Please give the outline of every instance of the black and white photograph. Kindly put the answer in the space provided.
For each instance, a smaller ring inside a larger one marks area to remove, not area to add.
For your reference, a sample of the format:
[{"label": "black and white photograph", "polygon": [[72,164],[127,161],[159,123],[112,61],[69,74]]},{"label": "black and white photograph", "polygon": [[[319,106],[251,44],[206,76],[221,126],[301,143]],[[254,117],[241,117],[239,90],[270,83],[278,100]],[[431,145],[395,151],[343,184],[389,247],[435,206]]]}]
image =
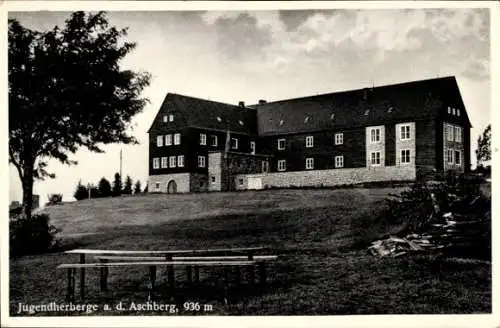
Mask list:
[{"label": "black and white photograph", "polygon": [[[202,327],[215,317],[286,317],[286,327],[318,318],[358,318],[364,315],[392,315],[386,321],[405,315],[465,315],[494,322],[492,232],[492,128],[496,87],[493,72],[495,18],[499,7],[493,2],[426,2],[427,6],[406,2],[345,2],[207,3],[127,2],[12,2],[2,9],[5,51],[4,101],[5,155],[5,205],[9,207],[2,231],[2,278],[2,326],[20,325],[25,318],[34,327],[39,319],[59,326],[58,317],[75,326],[84,317],[143,325],[137,318],[161,317],[157,323],[168,327],[170,318],[193,318]],[[405,325],[432,326],[441,321],[424,322],[413,316]],[[458,320],[454,326],[471,325],[471,321]],[[369,319],[358,326],[373,326]]]}]

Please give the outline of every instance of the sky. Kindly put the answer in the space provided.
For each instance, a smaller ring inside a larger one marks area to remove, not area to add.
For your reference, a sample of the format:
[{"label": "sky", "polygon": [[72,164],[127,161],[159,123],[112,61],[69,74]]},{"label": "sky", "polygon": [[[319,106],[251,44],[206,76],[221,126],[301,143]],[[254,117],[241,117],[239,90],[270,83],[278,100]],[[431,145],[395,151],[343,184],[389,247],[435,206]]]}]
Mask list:
[{"label": "sky", "polygon": [[[137,47],[121,64],[123,68],[150,72],[152,76],[151,84],[142,94],[151,101],[133,120],[134,134],[140,145],[104,145],[105,154],[96,154],[82,149],[71,156],[79,165],[67,166],[50,160],[48,169],[56,174],[56,178],[35,182],[34,193],[41,195],[41,203],[46,203],[48,194],[63,193],[63,201],[71,201],[78,181],[96,184],[102,176],[112,181],[114,173],[119,171],[119,152],[123,151],[123,173],[145,184],[148,173],[148,158],[147,131],[167,93],[171,92],[234,104],[243,101],[248,104],[256,104],[260,98],[270,101],[394,83],[453,75],[457,78],[462,97],[473,126],[471,131],[472,159],[477,137],[490,122],[490,9],[465,8],[461,9],[405,9],[241,11],[156,11],[152,12],[110,11],[108,15],[110,23],[120,28],[129,27],[127,40],[137,42]],[[63,25],[70,12],[9,12],[9,18],[15,18],[28,28],[44,30]],[[9,200],[22,200],[22,191],[16,170],[10,166]]]}]

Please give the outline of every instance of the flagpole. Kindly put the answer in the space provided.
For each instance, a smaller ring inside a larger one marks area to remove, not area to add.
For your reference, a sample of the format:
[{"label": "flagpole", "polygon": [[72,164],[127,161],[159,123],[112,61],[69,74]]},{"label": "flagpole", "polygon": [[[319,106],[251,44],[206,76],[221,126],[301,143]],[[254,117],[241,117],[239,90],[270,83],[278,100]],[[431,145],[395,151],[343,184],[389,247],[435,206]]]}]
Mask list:
[{"label": "flagpole", "polygon": [[122,179],[122,149],[120,149],[120,179]]}]

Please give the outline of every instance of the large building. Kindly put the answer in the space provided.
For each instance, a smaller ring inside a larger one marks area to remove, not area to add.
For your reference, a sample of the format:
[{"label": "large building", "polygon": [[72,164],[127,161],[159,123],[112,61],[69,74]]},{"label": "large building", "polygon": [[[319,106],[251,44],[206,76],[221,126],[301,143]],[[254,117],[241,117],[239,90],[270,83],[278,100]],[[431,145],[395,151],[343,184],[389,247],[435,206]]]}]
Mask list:
[{"label": "large building", "polygon": [[470,122],[455,77],[445,77],[433,79],[270,102],[259,100],[256,105],[247,106],[241,101],[238,106],[168,93],[149,131],[149,192],[186,192],[258,189],[269,187],[312,186],[326,186],[390,180],[402,181],[431,178],[436,174],[448,171],[467,172],[470,167]]}]

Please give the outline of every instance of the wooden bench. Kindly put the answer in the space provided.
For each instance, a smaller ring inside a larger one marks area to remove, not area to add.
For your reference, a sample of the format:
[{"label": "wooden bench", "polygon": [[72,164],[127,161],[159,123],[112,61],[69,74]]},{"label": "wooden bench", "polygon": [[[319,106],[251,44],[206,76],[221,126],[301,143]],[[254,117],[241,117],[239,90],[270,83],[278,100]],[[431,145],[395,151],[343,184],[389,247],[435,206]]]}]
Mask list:
[{"label": "wooden bench", "polygon": [[[101,277],[100,275],[101,290],[107,290],[107,279],[110,267],[137,266],[149,266],[150,270],[150,280],[153,286],[156,279],[156,265],[167,266],[167,279],[172,289],[175,287],[174,266],[185,266],[189,284],[192,284],[192,269],[194,266],[195,274],[195,281],[199,284],[199,268],[204,266],[207,267],[220,266],[224,267],[224,273],[226,284],[228,281],[228,268],[234,267],[236,276],[236,280],[239,285],[241,275],[240,267],[248,267],[249,271],[250,281],[253,285],[255,281],[254,263],[259,265],[260,277],[259,282],[265,285],[266,277],[265,262],[277,260],[277,255],[254,255],[256,251],[261,251],[266,248],[261,247],[253,247],[249,248],[245,248],[186,250],[152,251],[135,251],[79,249],[67,251],[66,253],[73,254],[80,254],[80,263],[67,264],[63,264],[57,267],[68,270],[68,298],[74,297],[75,281],[76,269],[80,269],[80,295],[83,300],[85,293],[85,268],[100,268]],[[93,257],[101,262],[95,263],[85,263],[85,255],[92,255],[101,254]],[[245,255],[207,256],[214,253],[235,254],[247,254]],[[178,256],[180,255],[207,255],[205,256]],[[160,256],[144,256],[146,255],[162,255]]]}]

